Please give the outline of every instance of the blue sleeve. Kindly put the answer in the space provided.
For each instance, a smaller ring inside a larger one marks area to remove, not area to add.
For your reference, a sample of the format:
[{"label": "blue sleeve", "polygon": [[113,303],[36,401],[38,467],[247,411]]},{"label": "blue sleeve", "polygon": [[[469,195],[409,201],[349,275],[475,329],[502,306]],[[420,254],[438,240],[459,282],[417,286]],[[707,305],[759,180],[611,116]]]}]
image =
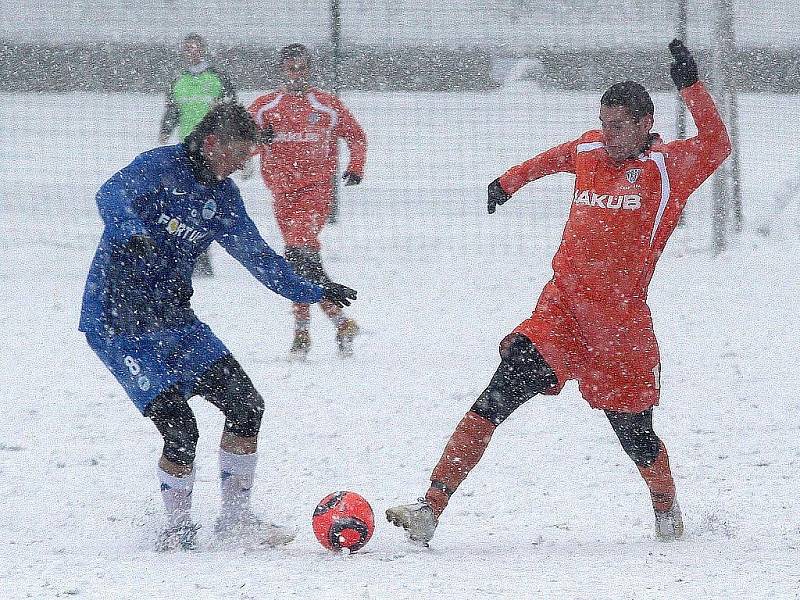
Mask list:
[{"label": "blue sleeve", "polygon": [[99,212],[111,239],[123,241],[134,235],[147,233],[147,228],[138,213],[136,203],[149,194],[157,192],[161,185],[162,163],[154,156],[146,153],[139,156],[129,165],[116,173],[101,187],[96,196]]},{"label": "blue sleeve", "polygon": [[238,191],[234,191],[230,199],[231,205],[230,213],[223,220],[225,226],[224,231],[216,240],[224,249],[247,269],[257,279],[272,291],[297,303],[316,303],[322,299],[323,289],[318,285],[297,275],[287,261],[270,247],[261,236],[252,220],[247,213]]}]

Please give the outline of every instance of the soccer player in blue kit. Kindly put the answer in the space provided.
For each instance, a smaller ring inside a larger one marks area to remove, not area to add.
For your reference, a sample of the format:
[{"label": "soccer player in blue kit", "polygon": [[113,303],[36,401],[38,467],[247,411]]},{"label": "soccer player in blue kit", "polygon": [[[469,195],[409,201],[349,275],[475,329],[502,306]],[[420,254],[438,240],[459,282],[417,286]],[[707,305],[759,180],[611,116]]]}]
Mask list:
[{"label": "soccer player in blue kit", "polygon": [[194,313],[189,303],[193,292],[191,277],[196,260],[215,240],[267,287],[294,302],[315,303],[325,299],[344,307],[356,298],[356,291],[331,281],[318,285],[295,274],[287,262],[266,244],[247,212],[238,189],[229,176],[243,166],[256,144],[264,142],[246,109],[231,101],[213,108],[182,144],[160,147],[137,156],[132,163],[115,174],[98,191],[96,199],[105,228],[88,275],[79,325],[92,349],[121,384],[141,413],[153,422],[165,441],[157,470],[169,524],[157,540],[157,550],[194,549],[198,527],[190,517],[195,451],[199,433],[196,420],[187,400],[199,394],[225,413],[225,422],[220,444],[221,509],[214,531],[223,539],[243,536],[257,543],[272,545],[290,542],[292,534],[252,514],[249,501],[255,473],[257,440],[265,402],[230,351]]}]

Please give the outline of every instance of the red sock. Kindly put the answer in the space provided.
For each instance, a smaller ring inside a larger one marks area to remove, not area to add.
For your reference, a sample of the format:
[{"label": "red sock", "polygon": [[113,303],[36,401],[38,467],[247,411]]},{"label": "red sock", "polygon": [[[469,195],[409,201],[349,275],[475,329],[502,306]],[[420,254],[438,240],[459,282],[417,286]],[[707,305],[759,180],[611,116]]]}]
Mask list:
[{"label": "red sock", "polygon": [[294,303],[292,307],[295,320],[295,331],[308,331],[311,316],[310,315],[310,305],[308,304]]},{"label": "red sock", "polygon": [[665,511],[671,508],[676,496],[676,491],[674,481],[671,473],[668,456],[666,448],[662,442],[654,463],[649,467],[638,467],[640,473],[647,484],[650,491],[652,503],[655,510],[661,511]]},{"label": "red sock", "polygon": [[462,418],[449,440],[439,461],[433,471],[431,477],[432,484],[425,496],[437,519],[444,510],[449,500],[450,495],[454,492],[480,460],[491,438],[496,426],[486,419],[471,411]]}]

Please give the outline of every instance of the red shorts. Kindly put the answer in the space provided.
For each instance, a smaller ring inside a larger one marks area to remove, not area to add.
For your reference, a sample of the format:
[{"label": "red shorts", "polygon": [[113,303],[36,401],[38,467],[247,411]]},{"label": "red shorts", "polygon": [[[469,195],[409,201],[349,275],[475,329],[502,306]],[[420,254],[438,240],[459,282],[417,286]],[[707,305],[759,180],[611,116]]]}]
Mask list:
[{"label": "red shorts", "polygon": [[582,395],[592,408],[632,413],[645,411],[659,402],[659,380],[660,358],[649,309],[644,301],[631,302],[623,312],[613,313],[587,301],[577,303],[574,297],[568,297],[551,281],[544,288],[533,314],[513,330],[529,338],[555,372],[559,383],[548,394],[558,394],[567,380],[576,379]]},{"label": "red shorts", "polygon": [[286,246],[309,248],[320,251],[319,235],[327,221],[330,213],[333,193],[332,184],[322,184],[286,192],[273,192],[274,200],[274,213]]}]

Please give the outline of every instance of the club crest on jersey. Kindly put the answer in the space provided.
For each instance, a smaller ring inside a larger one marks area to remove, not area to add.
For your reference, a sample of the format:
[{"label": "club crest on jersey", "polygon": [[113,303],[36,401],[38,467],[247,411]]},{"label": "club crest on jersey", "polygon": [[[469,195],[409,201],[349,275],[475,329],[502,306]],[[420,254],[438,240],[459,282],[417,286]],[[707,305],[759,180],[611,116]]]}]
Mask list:
[{"label": "club crest on jersey", "polygon": [[633,168],[626,171],[625,175],[627,180],[631,185],[637,182],[642,172],[642,168]]},{"label": "club crest on jersey", "polygon": [[217,203],[213,200],[208,200],[204,205],[202,211],[202,217],[207,220],[211,219],[215,216],[217,208]]},{"label": "club crest on jersey", "polygon": [[321,114],[319,112],[313,111],[309,114],[308,119],[308,123],[312,125],[313,125],[319,122],[321,118]]}]

